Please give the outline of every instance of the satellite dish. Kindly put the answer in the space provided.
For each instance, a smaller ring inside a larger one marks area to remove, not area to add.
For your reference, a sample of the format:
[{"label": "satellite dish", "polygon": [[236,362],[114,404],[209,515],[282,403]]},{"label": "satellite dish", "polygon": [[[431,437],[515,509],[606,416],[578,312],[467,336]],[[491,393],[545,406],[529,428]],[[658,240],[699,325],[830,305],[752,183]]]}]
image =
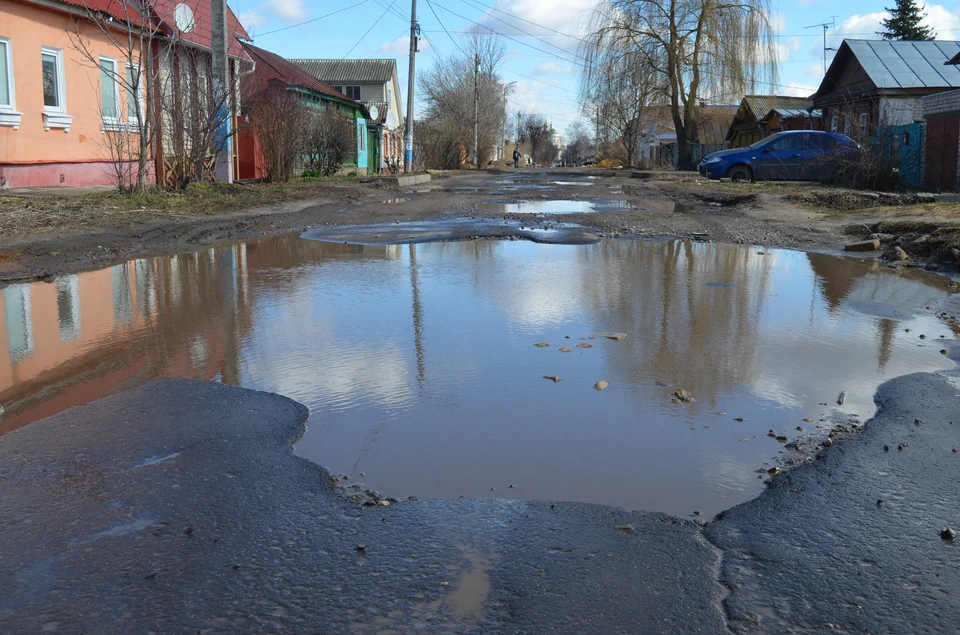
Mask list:
[{"label": "satellite dish", "polygon": [[386,123],[387,127],[392,129],[397,127],[399,123],[398,119],[395,113],[392,110],[388,112],[386,119]]},{"label": "satellite dish", "polygon": [[195,23],[194,14],[191,8],[182,2],[176,5],[174,12],[174,20],[177,27],[182,33],[188,33],[195,28]]},{"label": "satellite dish", "polygon": [[368,110],[369,110],[370,118],[376,122],[379,118],[379,110],[376,105],[371,105]]}]

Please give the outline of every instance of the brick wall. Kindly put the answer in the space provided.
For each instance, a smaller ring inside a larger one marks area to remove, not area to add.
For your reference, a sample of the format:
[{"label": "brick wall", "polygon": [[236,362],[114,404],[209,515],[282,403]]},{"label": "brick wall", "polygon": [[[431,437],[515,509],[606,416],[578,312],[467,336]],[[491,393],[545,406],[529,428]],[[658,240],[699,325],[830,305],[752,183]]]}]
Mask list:
[{"label": "brick wall", "polygon": [[921,101],[922,116],[925,118],[931,116],[942,114],[960,112],[960,90],[956,90],[923,97]]}]

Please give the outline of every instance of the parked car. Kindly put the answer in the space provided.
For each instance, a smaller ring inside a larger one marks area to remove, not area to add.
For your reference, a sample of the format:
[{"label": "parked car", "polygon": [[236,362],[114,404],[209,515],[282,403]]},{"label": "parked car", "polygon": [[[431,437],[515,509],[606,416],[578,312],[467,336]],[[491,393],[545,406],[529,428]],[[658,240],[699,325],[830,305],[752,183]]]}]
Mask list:
[{"label": "parked car", "polygon": [[817,131],[787,131],[772,135],[747,147],[721,151],[708,155],[699,165],[700,174],[711,179],[728,178],[736,182],[750,182],[754,180],[797,180],[828,181],[835,178],[843,163],[853,159],[860,150],[860,145],[843,134]]}]

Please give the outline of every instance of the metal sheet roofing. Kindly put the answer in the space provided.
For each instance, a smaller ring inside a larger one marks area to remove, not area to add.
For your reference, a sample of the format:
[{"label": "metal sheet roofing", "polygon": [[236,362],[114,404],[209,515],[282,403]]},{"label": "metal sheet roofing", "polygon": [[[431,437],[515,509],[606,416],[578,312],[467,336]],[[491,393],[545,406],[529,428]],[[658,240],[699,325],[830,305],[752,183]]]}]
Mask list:
[{"label": "metal sheet roofing", "polygon": [[[289,61],[276,54],[243,41],[242,46],[258,64],[266,65],[273,69],[277,76],[289,86],[299,86],[336,99],[353,103],[350,98],[336,90],[328,84],[307,73],[302,69]],[[355,105],[366,113],[366,108],[360,104]]]},{"label": "metal sheet roofing", "polygon": [[845,40],[843,44],[848,47],[877,88],[929,88],[960,87],[960,68],[948,65],[949,61],[960,53],[960,42],[952,41],[897,41],[875,40]]},{"label": "metal sheet roofing", "polygon": [[362,83],[382,83],[389,82],[396,70],[396,59],[291,59],[290,61],[318,79],[331,84]]}]

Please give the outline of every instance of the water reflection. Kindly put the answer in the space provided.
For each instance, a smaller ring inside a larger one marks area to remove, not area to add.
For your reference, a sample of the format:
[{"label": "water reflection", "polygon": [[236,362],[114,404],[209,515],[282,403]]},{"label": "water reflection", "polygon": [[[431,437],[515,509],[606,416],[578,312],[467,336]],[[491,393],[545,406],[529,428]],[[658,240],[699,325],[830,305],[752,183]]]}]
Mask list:
[{"label": "water reflection", "polygon": [[[595,245],[563,246],[487,241],[378,246],[336,244],[284,236],[178,256],[135,260],[102,270],[3,289],[0,337],[0,432],[162,375],[199,378],[281,392],[310,406],[312,419],[296,451],[340,473],[365,474],[366,485],[397,496],[497,496],[581,500],[685,514],[696,509],[707,515],[753,496],[760,485],[754,471],[782,448],[764,435],[771,428],[795,434],[803,419],[827,414],[841,389],[848,393],[844,411],[869,417],[875,388],[890,376],[947,367],[935,338],[951,332],[924,308],[944,297],[941,279],[914,271],[896,272],[863,261],[796,252],[684,242],[603,241]],[[668,398],[679,387],[692,393],[697,402],[677,406]],[[623,341],[585,339],[598,330],[628,333]],[[591,388],[600,378],[611,383],[602,393]],[[564,377],[561,383],[543,381],[544,374]],[[551,348],[533,348],[536,341],[552,342]]]}]

